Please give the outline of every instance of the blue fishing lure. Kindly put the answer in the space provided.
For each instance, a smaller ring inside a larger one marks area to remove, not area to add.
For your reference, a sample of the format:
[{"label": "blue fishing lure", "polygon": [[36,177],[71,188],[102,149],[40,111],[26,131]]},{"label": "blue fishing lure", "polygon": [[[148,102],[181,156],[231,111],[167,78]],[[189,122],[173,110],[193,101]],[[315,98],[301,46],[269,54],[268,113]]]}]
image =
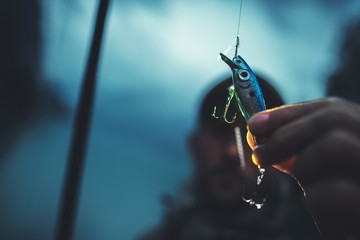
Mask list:
[{"label": "blue fishing lure", "polygon": [[[220,53],[221,59],[231,68],[233,76],[232,77],[233,84],[229,89],[229,95],[225,110],[223,117],[226,122],[231,123],[236,119],[236,114],[231,121],[227,120],[227,111],[234,96],[235,96],[239,109],[246,121],[246,122],[255,114],[266,109],[266,107],[262,91],[254,73],[246,62],[236,51],[233,60],[229,59],[226,55]],[[259,209],[263,206],[266,201],[266,197],[259,201],[258,193],[259,187],[264,177],[265,169],[259,166],[258,166],[260,175],[257,178],[257,188],[254,192],[251,198],[242,197],[243,200],[251,205],[255,206]],[[237,140],[240,162],[241,166],[245,166],[246,164],[244,157],[240,152],[243,152],[243,147],[241,142]],[[241,138],[240,128],[238,126],[234,131],[238,130],[238,134]],[[257,138],[253,137],[255,145],[259,144]],[[236,49],[237,51],[238,44],[237,43]]]},{"label": "blue fishing lure", "polygon": [[[262,111],[266,109],[264,98],[260,87],[255,75],[249,66],[243,58],[239,54],[232,60],[225,55],[220,52],[221,59],[231,68],[233,76],[232,75],[233,85],[229,91],[229,98],[228,105],[230,102],[234,95],[235,96],[239,109],[247,122],[255,113]],[[226,116],[226,113],[223,115]]]}]

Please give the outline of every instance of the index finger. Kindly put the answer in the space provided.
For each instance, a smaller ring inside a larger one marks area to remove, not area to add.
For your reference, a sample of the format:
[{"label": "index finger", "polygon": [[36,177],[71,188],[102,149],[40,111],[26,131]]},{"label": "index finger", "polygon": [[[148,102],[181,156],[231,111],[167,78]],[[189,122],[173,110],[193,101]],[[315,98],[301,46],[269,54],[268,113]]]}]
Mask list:
[{"label": "index finger", "polygon": [[331,104],[344,104],[345,101],[334,97],[322,99],[309,102],[299,103],[298,104],[286,105],[279,107],[267,110],[256,114],[250,119],[248,123],[250,131],[255,135],[265,135],[270,133],[281,126],[286,124],[298,118],[316,110],[324,107]]}]

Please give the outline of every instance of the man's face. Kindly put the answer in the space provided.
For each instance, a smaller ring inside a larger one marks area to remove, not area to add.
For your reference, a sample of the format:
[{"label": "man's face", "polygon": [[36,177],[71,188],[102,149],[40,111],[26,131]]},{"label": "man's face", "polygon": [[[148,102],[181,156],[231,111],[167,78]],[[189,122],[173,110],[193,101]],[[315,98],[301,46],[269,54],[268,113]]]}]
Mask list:
[{"label": "man's face", "polygon": [[243,139],[246,162],[246,167],[242,170],[240,166],[240,161],[234,130],[229,126],[230,131],[218,133],[216,133],[203,129],[195,133],[193,141],[193,149],[196,165],[196,177],[198,182],[203,189],[200,190],[213,201],[222,205],[232,205],[242,203],[241,199],[244,191],[247,193],[252,191],[256,184],[256,179],[258,172],[257,168],[251,161],[251,150]]}]

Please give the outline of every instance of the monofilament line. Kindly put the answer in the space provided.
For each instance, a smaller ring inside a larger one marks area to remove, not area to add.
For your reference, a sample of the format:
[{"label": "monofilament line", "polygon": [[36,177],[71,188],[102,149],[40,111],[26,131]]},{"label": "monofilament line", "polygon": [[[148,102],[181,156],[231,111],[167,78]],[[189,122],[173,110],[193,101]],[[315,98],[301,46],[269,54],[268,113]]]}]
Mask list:
[{"label": "monofilament line", "polygon": [[[240,39],[239,34],[240,36],[240,30],[242,10],[243,0],[240,0],[239,12],[238,21],[237,30],[235,38],[233,41],[225,51],[223,51],[223,54],[227,55],[227,54],[231,49],[234,45],[235,43],[235,57],[237,56],[238,48],[240,44]],[[220,60],[220,54],[217,59]]]},{"label": "monofilament line", "polygon": [[240,34],[241,17],[242,13],[242,8],[243,0],[240,0],[239,12],[238,23],[236,36],[237,38]]},{"label": "monofilament line", "polygon": [[242,0],[240,1],[239,14],[238,23],[237,30],[236,39],[235,37],[236,41],[235,51],[234,58],[238,57],[237,56],[237,54],[240,43],[240,35],[239,37],[240,29],[241,18],[242,8]]}]

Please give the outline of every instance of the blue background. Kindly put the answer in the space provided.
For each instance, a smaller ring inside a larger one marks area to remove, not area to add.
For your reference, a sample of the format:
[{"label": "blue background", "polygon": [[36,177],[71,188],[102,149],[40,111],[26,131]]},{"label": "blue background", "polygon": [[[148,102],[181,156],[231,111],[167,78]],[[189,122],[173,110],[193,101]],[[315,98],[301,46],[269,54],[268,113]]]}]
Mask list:
[{"label": "blue background", "polygon": [[[162,210],[159,200],[161,194],[167,192],[175,194],[181,183],[191,177],[191,159],[187,151],[187,137],[194,125],[197,105],[204,90],[217,79],[230,73],[228,68],[218,57],[218,53],[224,51],[236,36],[239,1],[195,0],[119,1],[113,1],[110,6],[98,76],[98,83],[77,222],[75,239],[97,240],[102,239],[131,239],[160,222]],[[44,0],[42,4],[43,18],[43,59],[42,78],[57,89],[67,109],[66,117],[56,120],[45,115],[34,121],[23,131],[0,169],[0,188],[6,211],[0,215],[0,239],[18,236],[19,232],[28,233],[28,239],[50,239],[53,235],[75,110],[89,47],[98,1],[92,0],[63,1],[59,0]],[[359,14],[360,2],[355,0],[341,1],[315,1],[311,0],[295,1],[254,1],[244,0],[240,33],[240,53],[254,70],[269,79],[282,95],[288,104],[323,97],[327,78],[337,68],[339,48],[346,26]]]}]

